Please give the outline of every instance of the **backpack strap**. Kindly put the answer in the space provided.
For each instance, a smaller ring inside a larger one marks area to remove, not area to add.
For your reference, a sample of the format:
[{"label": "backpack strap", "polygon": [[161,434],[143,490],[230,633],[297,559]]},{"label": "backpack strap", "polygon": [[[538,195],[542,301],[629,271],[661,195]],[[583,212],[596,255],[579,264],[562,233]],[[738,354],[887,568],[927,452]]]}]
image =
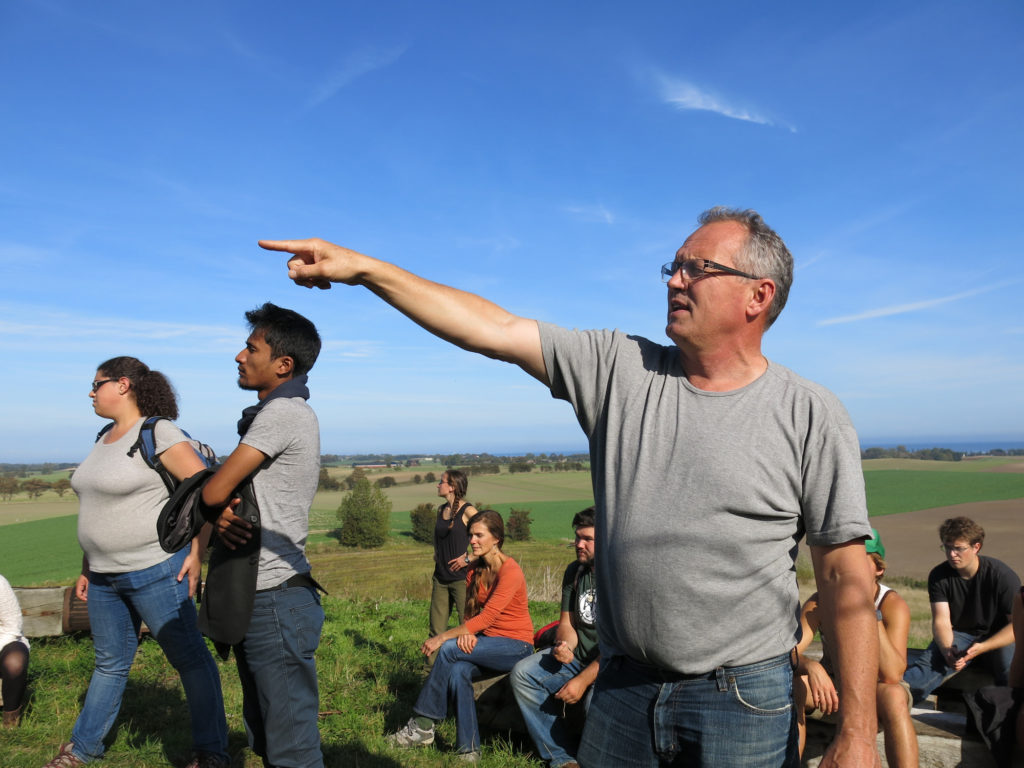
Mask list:
[{"label": "backpack strap", "polygon": [[140,452],[145,463],[159,474],[170,494],[174,494],[178,482],[164,466],[156,452],[155,437],[155,423],[166,417],[158,416],[152,416],[145,419],[140,428],[139,435],[136,441],[128,450],[127,455],[132,458],[136,451]]},{"label": "backpack strap", "polygon": [[[138,451],[147,465],[159,474],[168,490],[169,495],[173,495],[180,482],[165,467],[156,451],[155,434],[155,426],[157,422],[168,417],[158,416],[151,416],[146,418],[140,428],[138,437],[127,452],[128,457],[133,457]],[[195,440],[185,430],[181,431],[197,456],[207,468],[215,463],[216,455],[210,447]],[[97,442],[114,427],[114,422],[110,422],[99,431],[96,438]]]}]

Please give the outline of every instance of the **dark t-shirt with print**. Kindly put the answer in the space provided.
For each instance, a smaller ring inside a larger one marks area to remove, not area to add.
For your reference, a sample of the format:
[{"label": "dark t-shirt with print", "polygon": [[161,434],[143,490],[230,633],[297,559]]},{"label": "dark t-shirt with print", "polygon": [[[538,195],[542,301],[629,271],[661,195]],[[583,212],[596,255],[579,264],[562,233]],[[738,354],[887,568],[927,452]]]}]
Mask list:
[{"label": "dark t-shirt with print", "polygon": [[585,665],[597,657],[598,641],[596,623],[596,593],[592,568],[575,562],[567,567],[563,577],[561,606],[560,611],[572,613],[578,640],[574,653],[575,657]]}]

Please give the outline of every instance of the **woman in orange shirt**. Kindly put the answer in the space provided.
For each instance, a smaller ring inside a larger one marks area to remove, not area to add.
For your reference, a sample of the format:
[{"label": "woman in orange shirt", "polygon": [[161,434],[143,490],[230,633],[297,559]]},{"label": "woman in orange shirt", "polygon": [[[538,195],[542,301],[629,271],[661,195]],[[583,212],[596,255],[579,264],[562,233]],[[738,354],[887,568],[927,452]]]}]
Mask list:
[{"label": "woman in orange shirt", "polygon": [[472,684],[473,675],[482,668],[495,672],[508,672],[519,660],[533,653],[533,627],[528,608],[525,577],[518,563],[500,550],[504,540],[504,525],[500,514],[492,510],[483,510],[469,521],[470,545],[474,558],[467,576],[467,594],[464,623],[428,639],[420,649],[426,656],[438,651],[435,662],[413,709],[414,715],[403,728],[387,738],[398,747],[427,746],[434,741],[434,723],[446,717],[450,691],[455,701],[456,723],[456,750],[466,761],[476,762],[479,757],[480,740]]}]

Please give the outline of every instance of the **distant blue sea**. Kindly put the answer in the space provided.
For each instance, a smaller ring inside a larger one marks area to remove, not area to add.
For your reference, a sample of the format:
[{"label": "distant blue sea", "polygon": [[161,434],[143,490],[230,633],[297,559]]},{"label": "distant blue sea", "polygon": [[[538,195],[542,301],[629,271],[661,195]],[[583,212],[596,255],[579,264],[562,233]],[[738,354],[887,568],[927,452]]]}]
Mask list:
[{"label": "distant blue sea", "polygon": [[860,442],[862,449],[874,447],[889,448],[894,448],[901,445],[910,450],[918,450],[934,448],[947,448],[951,450],[966,453],[984,453],[994,449],[1010,450],[1015,449],[1024,449],[1024,439],[1007,441],[998,439],[984,440],[957,438],[938,438],[926,440],[896,440],[889,438],[879,439],[861,438]]}]

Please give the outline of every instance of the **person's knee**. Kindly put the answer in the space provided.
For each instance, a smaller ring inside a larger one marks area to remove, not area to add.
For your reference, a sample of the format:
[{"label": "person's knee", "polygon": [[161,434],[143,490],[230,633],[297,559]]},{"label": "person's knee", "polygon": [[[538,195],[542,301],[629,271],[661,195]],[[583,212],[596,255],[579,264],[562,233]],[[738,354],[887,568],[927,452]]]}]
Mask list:
[{"label": "person's knee", "polygon": [[517,687],[534,687],[534,675],[537,668],[537,663],[540,657],[535,654],[524,658],[517,662],[509,672],[509,680],[514,690]]}]

